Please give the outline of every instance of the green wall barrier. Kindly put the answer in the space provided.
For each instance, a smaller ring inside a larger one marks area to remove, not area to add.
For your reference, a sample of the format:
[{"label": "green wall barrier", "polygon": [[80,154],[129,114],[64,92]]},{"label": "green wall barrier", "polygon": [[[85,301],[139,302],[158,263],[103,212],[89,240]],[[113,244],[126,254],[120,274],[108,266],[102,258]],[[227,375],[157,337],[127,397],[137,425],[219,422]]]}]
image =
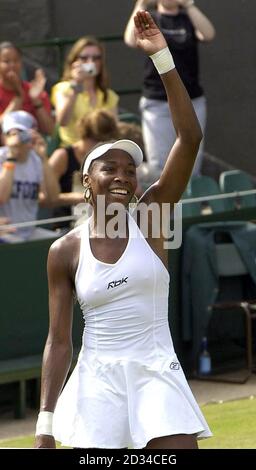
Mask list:
[{"label": "green wall barrier", "polygon": [[[48,251],[53,240],[42,240],[38,241],[14,244],[0,244],[0,360],[24,357],[42,353],[47,336],[49,319],[48,308],[48,298],[47,275],[46,267]],[[74,343],[74,347],[78,348],[81,343],[82,331],[82,315],[77,304],[74,311],[73,339]]]}]

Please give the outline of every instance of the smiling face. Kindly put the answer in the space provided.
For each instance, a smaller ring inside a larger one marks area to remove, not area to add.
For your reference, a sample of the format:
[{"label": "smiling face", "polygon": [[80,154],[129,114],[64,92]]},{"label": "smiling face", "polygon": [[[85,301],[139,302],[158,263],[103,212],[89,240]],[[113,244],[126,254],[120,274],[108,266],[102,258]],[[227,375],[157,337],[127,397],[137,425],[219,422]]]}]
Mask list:
[{"label": "smiling face", "polygon": [[135,192],[137,185],[136,168],[132,157],[125,151],[117,149],[111,149],[103,156],[93,161],[89,175],[85,177],[85,181],[91,188],[93,199],[95,201],[97,195],[104,195],[106,199],[106,206],[111,203],[120,203],[127,207]]},{"label": "smiling face", "polygon": [[21,73],[22,64],[21,57],[17,50],[16,49],[11,47],[6,47],[8,48],[3,48],[0,53],[0,75],[3,81],[8,81],[9,78],[13,73],[19,77]]}]

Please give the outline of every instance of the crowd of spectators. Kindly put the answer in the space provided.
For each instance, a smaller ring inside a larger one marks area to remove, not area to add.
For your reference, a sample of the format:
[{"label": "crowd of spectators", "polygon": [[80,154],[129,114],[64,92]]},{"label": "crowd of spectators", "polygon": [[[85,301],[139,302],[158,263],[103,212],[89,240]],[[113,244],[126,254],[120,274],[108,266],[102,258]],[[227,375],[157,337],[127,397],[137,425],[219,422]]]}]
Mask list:
[{"label": "crowd of spectators", "polygon": [[[84,201],[82,190],[76,182],[76,176],[87,153],[99,142],[121,139],[130,139],[139,144],[143,151],[145,161],[139,173],[138,196],[144,188],[143,179],[147,174],[146,185],[157,179],[158,171],[165,164],[161,157],[161,149],[170,148],[171,131],[166,132],[165,118],[162,112],[164,106],[168,107],[165,96],[146,64],[143,94],[140,105],[142,113],[142,129],[139,124],[122,122],[119,111],[119,97],[115,91],[110,88],[104,45],[93,36],[85,36],[76,41],[70,49],[64,61],[62,78],[51,88],[50,97],[46,90],[46,77],[42,67],[35,70],[34,78],[30,81],[23,80],[24,67],[21,50],[14,44],[8,41],[0,42],[0,232],[0,242],[22,241],[31,239],[57,236],[56,229],[69,229],[72,225],[70,220],[51,225],[51,230],[38,227],[41,207],[47,208],[47,214],[51,217],[72,216],[72,207]],[[210,22],[191,0],[160,0],[153,3],[154,8],[153,15],[167,39],[178,69],[197,111],[199,100],[205,116],[205,100],[199,79],[197,40],[206,41],[213,39],[214,29]],[[133,11],[124,34],[124,41],[129,46],[134,47],[133,26],[132,21]],[[138,0],[135,5],[135,11],[148,8],[152,2],[145,0]],[[51,151],[51,138],[58,134],[58,147]],[[181,29],[185,31],[185,37],[181,36]],[[193,53],[193,65],[190,61]],[[22,226],[27,222],[31,223],[27,226]]]}]

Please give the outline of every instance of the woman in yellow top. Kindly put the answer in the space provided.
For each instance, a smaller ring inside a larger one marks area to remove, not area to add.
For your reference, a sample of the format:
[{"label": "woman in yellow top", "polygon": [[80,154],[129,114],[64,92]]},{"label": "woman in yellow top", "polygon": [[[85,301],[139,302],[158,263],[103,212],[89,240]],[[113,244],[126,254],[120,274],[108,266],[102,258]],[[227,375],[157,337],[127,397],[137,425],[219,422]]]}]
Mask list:
[{"label": "woman in yellow top", "polygon": [[115,92],[107,87],[108,82],[105,58],[105,53],[103,45],[94,37],[83,37],[76,42],[71,49],[65,61],[62,80],[55,85],[52,90],[52,102],[56,111],[56,122],[60,125],[59,132],[62,146],[74,144],[79,138],[79,131],[76,124],[91,110],[101,108],[111,110],[116,115],[119,98]]}]

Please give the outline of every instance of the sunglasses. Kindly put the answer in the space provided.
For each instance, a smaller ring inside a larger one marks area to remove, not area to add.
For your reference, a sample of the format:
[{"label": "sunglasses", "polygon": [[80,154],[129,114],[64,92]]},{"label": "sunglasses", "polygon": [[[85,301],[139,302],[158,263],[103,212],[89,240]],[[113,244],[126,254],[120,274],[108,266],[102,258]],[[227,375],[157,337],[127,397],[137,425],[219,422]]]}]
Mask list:
[{"label": "sunglasses", "polygon": [[94,61],[101,60],[102,56],[100,55],[80,55],[77,57],[83,61],[89,61],[87,60],[92,59]]}]

